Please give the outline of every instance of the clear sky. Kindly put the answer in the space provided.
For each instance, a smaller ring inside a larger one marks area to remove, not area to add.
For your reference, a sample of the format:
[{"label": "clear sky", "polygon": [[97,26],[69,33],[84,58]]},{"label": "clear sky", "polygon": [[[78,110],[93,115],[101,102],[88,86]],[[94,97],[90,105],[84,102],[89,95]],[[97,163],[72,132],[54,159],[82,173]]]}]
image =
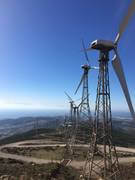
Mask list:
[{"label": "clear sky", "polygon": [[[68,107],[68,101],[63,91],[67,91],[72,97],[79,81],[82,73],[81,65],[85,63],[84,55],[81,51],[81,43],[80,39],[84,38],[86,46],[95,39],[107,39],[114,40],[118,30],[119,24],[128,6],[129,0],[46,0],[1,0],[0,3],[0,108],[28,108],[63,109]],[[118,49],[121,57],[134,106],[135,108],[135,34],[135,16],[133,16],[129,24],[120,41]],[[119,84],[110,64],[110,77],[112,104],[113,110],[128,110],[128,108]],[[94,108],[97,82],[97,71],[91,71],[89,79],[90,99],[92,108]],[[89,52],[89,57],[91,61],[91,65],[98,65],[98,52],[94,51],[95,52]],[[79,94],[77,98],[81,95],[81,90]]]}]

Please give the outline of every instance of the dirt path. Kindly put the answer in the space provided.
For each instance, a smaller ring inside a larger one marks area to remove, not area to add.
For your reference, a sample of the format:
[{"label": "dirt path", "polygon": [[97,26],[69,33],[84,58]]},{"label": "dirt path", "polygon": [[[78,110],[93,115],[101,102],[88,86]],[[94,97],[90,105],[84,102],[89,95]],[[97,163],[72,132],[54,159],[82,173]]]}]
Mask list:
[{"label": "dirt path", "polygon": [[[26,141],[22,141],[14,143],[9,144],[2,146],[0,146],[0,150],[1,149],[4,147],[43,147],[52,146],[56,147],[54,146],[59,146],[63,147],[66,145],[56,141],[37,140],[28,140]],[[116,150],[119,151],[124,152],[135,153],[135,148],[130,148],[120,147],[116,147]],[[78,144],[74,146],[81,147],[87,147],[90,145],[84,144]],[[101,148],[103,147],[101,146],[100,146]]]},{"label": "dirt path", "polygon": [[[39,164],[47,163],[52,162],[51,160],[40,159],[38,158],[31,157],[19,155],[11,154],[2,152],[1,149],[5,147],[38,147],[55,146],[65,146],[65,144],[53,144],[50,142],[48,142],[49,143],[51,144],[45,144],[47,143],[47,142],[43,141],[39,140],[33,140],[35,141],[31,140],[33,141],[25,141],[9,144],[5,145],[0,147],[0,157],[4,158],[8,158],[12,159],[19,160],[26,162],[31,162]],[[135,157],[125,157],[123,158],[119,158],[119,162],[122,163],[128,163],[135,162]],[[72,161],[70,165],[72,166],[80,169],[81,168],[84,166],[84,161]],[[135,149],[131,148],[118,147],[116,148],[118,151],[127,152],[135,153]],[[88,145],[76,145],[79,146],[88,147]],[[52,161],[54,162],[59,162],[61,161]],[[46,143],[44,144],[42,143]],[[28,145],[29,144],[31,145]]]},{"label": "dirt path", "polygon": [[[31,162],[38,164],[42,164],[52,162],[51,160],[47,160],[35,158],[26,156],[17,155],[6,153],[4,153],[0,151],[0,157],[4,158],[8,158],[12,159],[19,160],[30,163]],[[79,169],[83,167],[85,162],[83,161],[72,161],[70,165]],[[135,162],[135,157],[128,157],[126,158],[119,158],[119,162],[122,163],[128,163]],[[53,159],[53,162],[58,162],[58,163],[61,161],[54,161]]]}]

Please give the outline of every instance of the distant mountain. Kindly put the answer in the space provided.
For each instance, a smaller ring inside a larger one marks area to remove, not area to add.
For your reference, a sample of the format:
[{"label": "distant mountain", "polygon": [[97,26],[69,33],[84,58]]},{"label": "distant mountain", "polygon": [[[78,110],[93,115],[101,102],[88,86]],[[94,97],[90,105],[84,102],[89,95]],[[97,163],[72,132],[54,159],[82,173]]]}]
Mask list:
[{"label": "distant mountain", "polygon": [[63,116],[59,116],[49,117],[51,116],[44,117],[40,116],[42,117],[23,117],[15,119],[5,119],[0,121],[0,139],[11,136],[15,134],[23,133],[36,128],[56,128],[56,125],[57,127],[59,123],[63,122],[64,119]]},{"label": "distant mountain", "polygon": [[[59,125],[64,125],[63,121],[63,117],[56,117],[52,118],[44,117],[37,117],[36,119],[39,119],[39,124],[37,132],[33,127],[34,127],[35,118],[29,117],[21,118],[17,119],[11,123],[13,123],[10,128],[7,120],[9,134],[6,134],[6,136],[1,135],[0,144],[4,144],[11,143],[19,141],[35,139],[39,138],[42,139],[49,138],[57,140],[60,139],[61,143],[63,140],[64,134],[59,133],[60,128],[58,129],[57,127],[62,127]],[[128,147],[135,147],[135,124],[133,121],[113,120],[113,129],[112,131],[113,141],[117,146]],[[88,137],[89,132],[89,128],[87,122],[84,126],[84,123],[80,124],[80,130],[85,131],[85,134],[83,134],[84,135],[86,136],[86,143],[90,142],[89,141],[89,135]],[[78,136],[79,141],[81,136],[82,138],[82,134],[80,131],[79,130],[80,134]],[[17,123],[14,122],[18,121],[17,122]]]},{"label": "distant mountain", "polygon": [[[43,128],[48,129],[48,128],[53,129],[59,127],[59,126],[64,124],[64,116],[56,116],[52,117],[48,116],[39,116],[37,117],[22,117],[14,119],[9,118],[0,121],[0,139],[3,139],[14,135],[21,134],[27,132],[31,130],[35,130],[36,128],[41,129]],[[135,134],[135,122],[126,117],[127,118],[120,117],[116,117],[114,118],[113,119],[113,128],[119,135],[119,132],[126,133],[126,137],[130,136]]]},{"label": "distant mountain", "polygon": [[124,119],[120,119],[116,118],[118,119],[115,118],[113,121],[113,128],[118,129],[122,129],[128,132],[129,131],[134,131],[135,133],[135,122],[132,120],[126,119],[122,118]]}]

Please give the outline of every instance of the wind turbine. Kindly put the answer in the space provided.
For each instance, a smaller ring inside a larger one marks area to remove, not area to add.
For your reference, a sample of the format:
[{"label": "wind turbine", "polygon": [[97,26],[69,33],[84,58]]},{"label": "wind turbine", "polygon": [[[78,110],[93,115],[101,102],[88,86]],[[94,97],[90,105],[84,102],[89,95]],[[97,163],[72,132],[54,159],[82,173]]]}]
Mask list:
[{"label": "wind turbine", "polygon": [[74,103],[73,99],[69,96],[67,92],[65,92],[65,95],[68,97],[70,105],[70,119],[72,122],[73,115],[73,111]]},{"label": "wind turbine", "polygon": [[68,165],[73,159],[74,150],[73,149],[74,145],[75,145],[78,128],[80,117],[80,108],[81,104],[85,101],[87,97],[83,100],[79,99],[75,101],[81,100],[81,102],[77,105],[76,105],[74,100],[68,95],[69,94],[65,92],[65,93],[69,100],[70,106],[70,116],[73,116],[68,119],[70,120],[66,127],[67,128],[65,138],[66,136],[66,150],[67,150],[64,155],[64,159],[60,162],[64,165]]},{"label": "wind turbine", "polygon": [[[124,73],[123,68],[117,49],[119,41],[127,25],[129,20],[135,12],[135,1],[133,0],[129,7],[127,12],[123,19],[121,25],[120,23],[119,31],[116,37],[115,41],[97,40],[93,41],[90,46],[87,50],[91,50],[94,49],[99,51],[99,72],[98,79],[97,94],[95,112],[95,116],[94,125],[91,142],[87,157],[87,159],[84,167],[83,176],[87,176],[90,180],[94,173],[99,178],[106,180],[118,180],[122,179],[121,173],[120,171],[118,159],[115,146],[112,140],[112,124],[111,103],[110,96],[109,73],[108,65],[109,61],[109,53],[113,50],[115,54],[112,60],[112,65],[117,76],[125,96],[131,115],[135,121],[135,115],[128,88]],[[95,158],[98,153],[100,155],[100,159],[98,160]],[[100,143],[103,146],[99,146]]]},{"label": "wind turbine", "polygon": [[98,50],[100,51],[100,55],[103,56],[104,54],[104,56],[109,58],[109,53],[112,49],[113,50],[115,54],[112,60],[112,65],[115,72],[117,76],[124,94],[130,111],[132,117],[135,121],[135,114],[134,110],[130,96],[126,80],[122,64],[117,50],[118,44],[121,37],[127,26],[130,19],[133,15],[135,11],[135,1],[133,0],[129,7],[127,12],[124,17],[119,27],[119,31],[116,37],[114,43],[113,41],[101,40],[96,40],[92,42],[89,48],[87,48],[87,50],[91,50],[93,49]]},{"label": "wind turbine", "polygon": [[85,64],[81,66],[83,70],[83,74],[81,78],[80,82],[75,92],[75,94],[77,93],[81,85],[83,86],[82,93],[82,100],[85,99],[81,105],[80,110],[80,115],[82,119],[83,117],[83,120],[88,120],[90,121],[90,125],[92,120],[90,109],[89,100],[89,94],[88,96],[89,92],[88,81],[88,76],[89,70],[94,69],[99,69],[96,67],[92,67],[90,64],[90,63],[87,53],[84,43],[83,38],[82,40],[82,45],[86,61],[87,61],[87,64]]}]

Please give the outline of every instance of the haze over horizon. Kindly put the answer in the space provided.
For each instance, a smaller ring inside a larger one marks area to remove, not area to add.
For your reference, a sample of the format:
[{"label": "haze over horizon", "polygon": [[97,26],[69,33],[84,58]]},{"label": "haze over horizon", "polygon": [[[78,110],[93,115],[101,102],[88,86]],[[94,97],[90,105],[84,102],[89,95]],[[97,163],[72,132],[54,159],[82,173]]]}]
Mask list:
[{"label": "haze over horizon", "polygon": [[[49,0],[42,0],[38,1],[34,0],[5,0],[0,1],[0,75],[0,110],[21,110],[26,109],[31,110],[36,109],[40,110],[49,109],[63,110],[69,108],[68,100],[64,93],[65,90],[75,99],[81,96],[81,90],[76,97],[73,96],[76,88],[80,80],[82,73],[81,65],[86,63],[84,55],[81,51],[81,38],[83,38],[87,47],[89,43],[96,39],[105,39],[114,40],[118,30],[119,25],[123,16],[127,9],[130,1],[121,1],[113,0],[113,2],[106,0],[98,1],[100,0],[89,1],[77,0],[73,1],[59,0],[55,1]],[[135,28],[135,16],[133,16],[129,24],[120,41],[118,49],[121,58],[134,107],[135,107],[135,87],[134,78],[135,56],[134,45],[135,39],[134,34]],[[110,63],[110,80],[112,107],[113,111],[122,111],[129,112],[122,90]],[[91,71],[89,79],[90,99],[91,108],[93,111],[96,97],[97,78],[97,71]],[[92,51],[88,54],[92,65],[98,65],[98,52]]]},{"label": "haze over horizon", "polygon": [[[37,110],[33,109],[29,110],[31,109],[22,109],[18,110],[14,109],[1,109],[0,112],[0,120],[11,119],[21,118],[28,117],[53,117],[55,118],[57,116],[62,116],[69,115],[70,111],[66,109],[67,110],[51,110],[41,109],[43,110],[39,109]],[[123,111],[112,111],[112,118],[118,118],[119,120],[124,119],[131,120],[132,122],[131,114],[129,112]],[[91,111],[92,115],[94,115],[94,111]]]}]

